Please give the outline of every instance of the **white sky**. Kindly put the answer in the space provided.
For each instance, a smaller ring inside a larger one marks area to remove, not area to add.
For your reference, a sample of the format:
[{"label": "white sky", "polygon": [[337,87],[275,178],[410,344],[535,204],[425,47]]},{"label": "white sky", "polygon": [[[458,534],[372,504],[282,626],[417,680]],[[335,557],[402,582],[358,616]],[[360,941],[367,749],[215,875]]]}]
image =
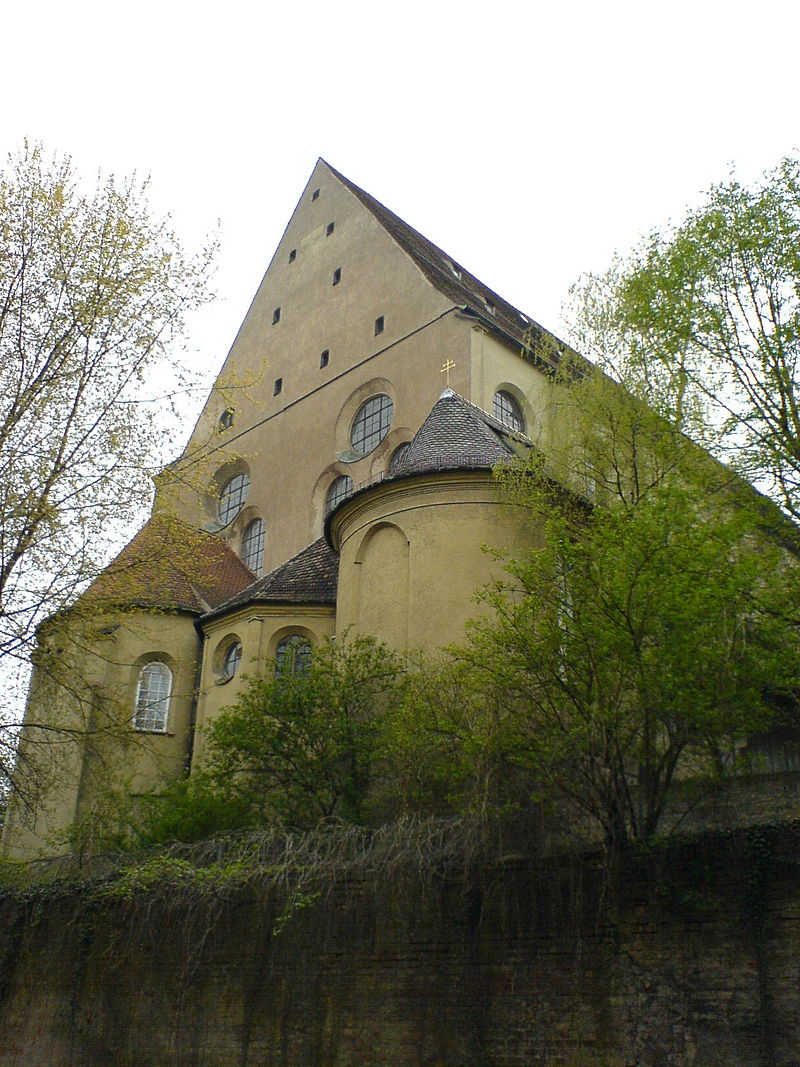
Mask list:
[{"label": "white sky", "polygon": [[216,282],[221,300],[197,319],[192,340],[206,366],[219,367],[317,157],[323,156],[517,306],[557,333],[568,286],[584,271],[601,270],[640,233],[681,211],[733,164],[749,180],[799,146],[797,54],[800,7],[788,2],[640,2],[458,3],[410,0],[396,7],[348,0],[309,0],[279,5],[231,0],[219,5],[167,0],[126,5],[90,0],[8,4],[3,17],[0,154],[17,149],[24,136],[72,156],[79,171],[152,174],[155,207],[172,212],[177,233],[194,244],[220,220],[223,245]]}]

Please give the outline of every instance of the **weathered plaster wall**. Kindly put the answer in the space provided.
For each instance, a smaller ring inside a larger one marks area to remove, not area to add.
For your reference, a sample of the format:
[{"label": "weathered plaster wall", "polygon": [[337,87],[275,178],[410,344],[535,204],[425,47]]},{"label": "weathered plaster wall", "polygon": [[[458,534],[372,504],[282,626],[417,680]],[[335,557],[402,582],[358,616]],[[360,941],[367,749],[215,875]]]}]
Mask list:
[{"label": "weathered plaster wall", "polygon": [[485,549],[487,544],[509,556],[523,552],[534,536],[524,509],[505,503],[502,492],[487,472],[455,471],[386,484],[346,502],[332,518],[333,543],[340,554],[337,602],[337,630],[371,635],[397,649],[433,649],[463,642],[466,620],[488,612],[488,606],[474,601],[475,591],[509,578],[502,561]]},{"label": "weathered plaster wall", "polygon": [[195,907],[154,907],[146,901],[89,907],[64,897],[41,912],[4,904],[0,1004],[0,1064],[7,1065],[303,1065],[579,1065],[797,1065],[800,1046],[800,834],[761,828],[676,849],[660,857],[630,861],[616,891],[610,893],[597,860],[551,863],[549,869],[516,859],[423,887],[410,880],[378,887],[352,881],[335,887],[273,932],[282,903],[255,890]]}]

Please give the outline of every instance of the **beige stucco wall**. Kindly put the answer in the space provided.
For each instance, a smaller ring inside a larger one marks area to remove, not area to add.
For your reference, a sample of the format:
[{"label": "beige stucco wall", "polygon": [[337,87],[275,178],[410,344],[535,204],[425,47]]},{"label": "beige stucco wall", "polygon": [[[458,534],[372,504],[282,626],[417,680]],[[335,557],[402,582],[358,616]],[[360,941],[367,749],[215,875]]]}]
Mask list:
[{"label": "beige stucco wall", "polygon": [[473,601],[475,591],[504,577],[502,562],[484,550],[484,545],[513,555],[532,541],[527,514],[505,501],[488,473],[457,472],[406,479],[369,491],[342,506],[332,520],[332,539],[340,554],[337,629],[369,634],[399,649],[432,648],[463,641],[465,621],[487,609]]},{"label": "beige stucco wall", "polygon": [[[194,745],[193,770],[202,768],[208,728],[223,708],[232,705],[251,677],[273,673],[277,645],[282,638],[292,633],[302,633],[316,648],[335,633],[335,610],[332,606],[252,604],[244,609],[209,622],[204,627],[204,640],[201,682],[198,698]],[[226,649],[235,641],[242,644],[241,665],[234,677],[226,680],[221,669]]]},{"label": "beige stucco wall", "polygon": [[[447,358],[456,363],[449,382],[458,392],[469,395],[471,323],[451,310],[452,304],[433,287],[366,208],[320,162],[303,193],[200,418],[179,468],[182,481],[161,489],[158,507],[173,507],[185,520],[212,528],[216,526],[215,487],[241,467],[253,478],[248,503],[251,511],[220,532],[238,553],[245,522],[261,516],[268,529],[264,568],[268,572],[303,549],[322,533],[324,495],[339,474],[349,474],[356,485],[373,480],[387,468],[392,451],[416,432],[447,382],[440,369]],[[342,455],[349,450],[349,428],[359,403],[378,392],[387,392],[395,403],[391,432],[373,453],[354,462]],[[219,417],[228,406],[235,409],[235,425],[220,433]],[[385,331],[376,337],[374,327],[377,316],[384,316]],[[329,366],[320,369],[320,353],[329,350]],[[340,284],[331,285],[334,269],[342,268]],[[273,395],[278,378],[282,380],[281,393]],[[294,262],[289,262],[290,249],[298,250]],[[334,222],[334,233],[327,235],[327,223]],[[280,322],[271,321],[280,306]]]},{"label": "beige stucco wall", "polygon": [[494,394],[500,390],[508,392],[515,398],[524,415],[526,435],[539,447],[546,448],[550,441],[554,407],[552,378],[545,375],[539,367],[525,359],[512,347],[481,326],[475,326],[471,334],[471,401],[484,411],[492,413]]},{"label": "beige stucco wall", "polygon": [[[506,388],[518,398],[534,438],[542,433],[548,394],[547,378],[514,346],[464,314],[436,289],[361,202],[320,161],[302,195],[237,336],[172,481],[162,485],[157,507],[174,509],[182,519],[217,530],[216,492],[227,479],[242,469],[252,480],[246,509],[220,533],[238,554],[245,525],[259,516],[266,523],[265,573],[286,561],[321,535],[326,492],[338,475],[349,475],[358,487],[384,474],[394,449],[417,431],[448,381],[441,368],[447,359],[454,363],[448,383],[457,392],[490,413],[495,391]],[[391,431],[377,449],[360,460],[350,453],[349,430],[359,404],[378,392],[386,392],[395,403]],[[231,428],[220,430],[219,417],[228,408],[234,408],[235,420]],[[374,324],[379,315],[385,318],[385,332],[375,337]],[[328,367],[318,366],[323,349],[330,352]],[[330,284],[336,268],[343,272],[338,286]],[[276,380],[283,388],[274,396]],[[281,318],[272,323],[277,307]]]},{"label": "beige stucco wall", "polygon": [[[195,683],[198,640],[192,616],[161,613],[102,613],[90,630],[86,623],[68,632],[61,659],[72,661],[60,665],[57,679],[42,670],[36,672],[30,692],[20,774],[25,770],[25,749],[34,757],[42,746],[36,723],[47,727],[49,746],[43,750],[46,762],[38,767],[39,782],[32,778],[38,797],[36,811],[28,814],[19,803],[13,803],[4,833],[3,845],[9,857],[23,859],[62,850],[65,830],[78,819],[85,819],[108,803],[107,792],[117,790],[136,795],[180,777],[184,772]],[[150,659],[163,659],[174,673],[167,728],[165,733],[136,731],[132,726],[139,670]]]}]

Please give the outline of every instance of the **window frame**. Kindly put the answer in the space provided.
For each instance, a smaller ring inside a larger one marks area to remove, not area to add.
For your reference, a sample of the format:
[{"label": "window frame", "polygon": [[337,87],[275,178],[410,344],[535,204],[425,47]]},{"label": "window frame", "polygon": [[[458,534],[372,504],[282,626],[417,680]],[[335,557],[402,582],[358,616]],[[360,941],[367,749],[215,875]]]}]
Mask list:
[{"label": "window frame", "polygon": [[243,562],[252,572],[258,576],[262,575],[266,534],[264,520],[259,517],[255,517],[246,524],[242,533],[240,547],[240,555]]},{"label": "window frame", "polygon": [[[313,652],[313,645],[309,636],[299,631],[294,631],[283,636],[278,642],[275,649],[275,680],[286,682],[308,674],[311,668]],[[287,650],[289,650],[289,670],[285,669],[284,665],[287,658]]]},{"label": "window frame", "polygon": [[411,446],[411,442],[406,441],[399,444],[394,450],[390,458],[388,466],[388,473],[391,475],[397,473],[397,469],[404,458],[409,453]]},{"label": "window frame", "polygon": [[338,476],[332,481],[327,490],[325,498],[324,513],[326,517],[329,514],[345,499],[354,491],[354,485],[352,477],[343,474]]},{"label": "window frame", "polygon": [[492,404],[492,416],[507,429],[513,432],[526,433],[526,421],[522,406],[515,396],[507,389],[498,389],[494,394]]},{"label": "window frame", "polygon": [[[170,708],[174,685],[174,674],[168,663],[162,659],[155,658],[148,660],[140,666],[137,676],[136,690],[134,700],[134,711],[131,722],[133,729],[138,732],[168,734]],[[157,695],[151,697],[149,691],[150,685],[145,691],[145,682],[153,674],[153,668],[159,668],[160,680]],[[158,709],[157,714],[153,709]]]},{"label": "window frame", "polygon": [[[250,491],[251,481],[249,473],[240,471],[226,480],[219,492],[217,503],[217,517],[222,526],[228,526],[240,513],[245,504]],[[233,483],[237,483],[235,489]]]},{"label": "window frame", "polygon": [[[387,436],[391,427],[394,413],[394,402],[388,393],[382,392],[368,397],[358,408],[351,422],[349,439],[352,450],[361,457],[371,454]],[[363,425],[363,434],[359,431]]]},{"label": "window frame", "polygon": [[222,654],[220,666],[221,682],[229,682],[235,677],[241,664],[243,653],[242,643],[239,639],[234,639],[227,644]]}]

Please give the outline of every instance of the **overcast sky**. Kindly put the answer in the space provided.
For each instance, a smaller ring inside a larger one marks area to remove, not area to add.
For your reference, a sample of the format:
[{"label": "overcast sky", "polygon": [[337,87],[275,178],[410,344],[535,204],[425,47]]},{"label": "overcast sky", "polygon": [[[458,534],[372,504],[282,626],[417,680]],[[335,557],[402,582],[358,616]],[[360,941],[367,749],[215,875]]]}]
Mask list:
[{"label": "overcast sky", "polygon": [[219,367],[317,157],[321,155],[517,306],[558,333],[560,309],[570,284],[584,271],[601,270],[640,233],[678,214],[733,165],[748,181],[799,146],[797,62],[799,8],[791,2],[611,2],[459,4],[414,0],[396,6],[331,0],[257,5],[234,0],[218,5],[146,0],[131,5],[46,0],[5,9],[0,150],[5,155],[27,137],[72,156],[80,172],[150,173],[158,212],[172,211],[176,230],[191,245],[220,221],[222,242],[217,283],[220,301],[194,323],[192,342],[206,366]]}]

